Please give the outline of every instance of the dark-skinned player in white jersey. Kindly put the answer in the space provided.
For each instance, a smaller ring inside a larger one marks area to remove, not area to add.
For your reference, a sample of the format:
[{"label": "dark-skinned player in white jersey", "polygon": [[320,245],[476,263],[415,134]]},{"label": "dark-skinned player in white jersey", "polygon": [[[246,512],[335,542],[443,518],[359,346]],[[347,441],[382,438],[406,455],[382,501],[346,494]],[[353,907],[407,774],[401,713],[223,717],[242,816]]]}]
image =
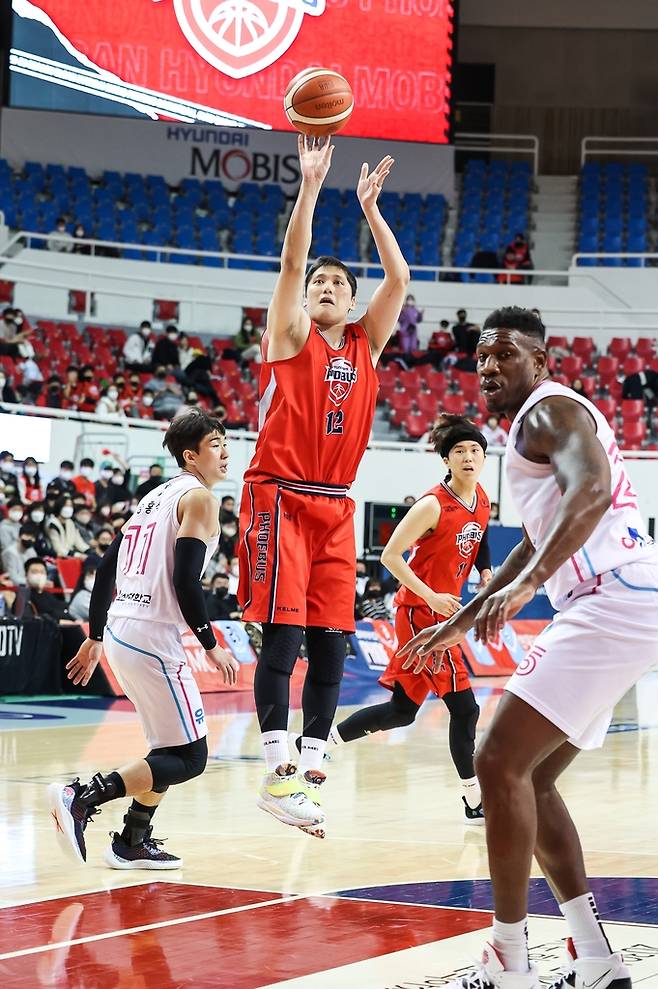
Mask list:
[{"label": "dark-skinned player in white jersey", "polygon": [[581,395],[550,380],[543,322],[531,311],[512,307],[495,311],[485,321],[476,351],[480,384],[489,412],[504,413],[511,421],[504,465],[511,495],[524,525],[523,538],[481,593],[447,622],[419,634],[406,647],[408,669],[422,670],[428,661],[434,663],[472,627],[480,641],[491,642],[543,584],[558,614],[539,637],[511,679],[476,757],[476,771],[481,785],[494,904],[493,944],[487,945],[480,968],[449,985],[454,989],[536,989],[539,985],[536,967],[529,963],[527,947],[528,882],[534,853],[559,903],[570,933],[564,969],[553,989],[630,989],[631,978],[620,954],[613,952],[603,929],[588,882],[578,833],[555,784],[581,750],[602,746],[616,703],[658,660],[658,552],[646,529],[612,429],[596,407]]}]

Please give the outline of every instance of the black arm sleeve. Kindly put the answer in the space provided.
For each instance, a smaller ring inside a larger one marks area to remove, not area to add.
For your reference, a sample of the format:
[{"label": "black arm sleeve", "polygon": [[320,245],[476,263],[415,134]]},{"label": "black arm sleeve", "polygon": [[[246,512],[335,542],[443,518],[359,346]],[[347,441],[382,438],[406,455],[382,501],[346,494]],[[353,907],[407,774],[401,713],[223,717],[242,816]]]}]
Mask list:
[{"label": "black arm sleeve", "polygon": [[480,575],[484,569],[491,570],[492,566],[491,556],[488,537],[488,526],[484,533],[478,549],[478,553],[475,560],[475,565]]},{"label": "black arm sleeve", "polygon": [[102,641],[109,608],[111,604],[115,586],[117,561],[119,549],[123,537],[120,531],[106,551],[97,569],[89,607],[89,638],[98,641]]},{"label": "black arm sleeve", "polygon": [[201,578],[206,550],[206,546],[201,539],[189,537],[181,537],[176,540],[174,555],[173,586],[183,617],[205,650],[211,650],[216,644],[216,639],[209,620],[206,602],[201,583]]}]

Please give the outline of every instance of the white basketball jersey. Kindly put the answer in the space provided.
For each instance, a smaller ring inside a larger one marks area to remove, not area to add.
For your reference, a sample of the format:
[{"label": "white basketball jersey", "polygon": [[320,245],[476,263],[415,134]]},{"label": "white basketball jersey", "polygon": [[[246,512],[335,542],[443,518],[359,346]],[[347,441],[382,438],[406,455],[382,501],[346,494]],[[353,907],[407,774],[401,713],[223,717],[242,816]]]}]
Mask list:
[{"label": "white basketball jersey", "polygon": [[596,424],[596,435],[606,454],[610,466],[612,503],[586,543],[546,581],[546,591],[553,606],[558,610],[577,587],[625,564],[648,558],[658,558],[658,551],[646,530],[639,510],[637,496],[628,477],[613,431],[605,418],[592,403],[571,389],[549,380],[538,386],[520,409],[511,426],[506,447],[506,474],[512,497],[531,541],[537,549],[541,547],[558,509],[562,494],[549,464],[531,462],[520,455],[516,447],[519,431],[528,412],[534,405],[551,396],[563,396],[578,402],[586,408]]},{"label": "white basketball jersey", "polygon": [[[181,632],[188,627],[182,615],[173,586],[174,550],[179,528],[177,511],[180,498],[190,490],[204,487],[199,480],[189,473],[183,473],[151,491],[140,502],[134,514],[124,528],[117,563],[116,583],[117,593],[109,611],[109,617],[126,617],[176,625]],[[205,556],[203,572],[217,547],[219,534],[209,541]]]}]

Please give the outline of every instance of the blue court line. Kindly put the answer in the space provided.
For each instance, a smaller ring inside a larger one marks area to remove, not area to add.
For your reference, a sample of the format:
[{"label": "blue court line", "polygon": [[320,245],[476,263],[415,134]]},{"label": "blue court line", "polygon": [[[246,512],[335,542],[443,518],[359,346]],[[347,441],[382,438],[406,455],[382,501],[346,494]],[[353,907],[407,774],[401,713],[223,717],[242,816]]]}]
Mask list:
[{"label": "blue court line", "polygon": [[587,564],[590,570],[592,577],[596,577],[597,575],[593,566],[591,560],[584,544],[581,549]]},{"label": "blue court line", "polygon": [[105,627],[108,634],[119,644],[131,650],[157,660],[160,664],[180,716],[186,734],[189,742],[193,742],[172,684],[162,659],[157,655],[130,644],[121,640],[114,635],[109,627]]},{"label": "blue court line", "polygon": [[629,589],[636,591],[646,591],[651,592],[658,593],[658,588],[654,587],[649,587],[634,585],[625,580],[619,575],[617,571],[613,569],[611,572],[615,578],[617,580],[624,586]]}]

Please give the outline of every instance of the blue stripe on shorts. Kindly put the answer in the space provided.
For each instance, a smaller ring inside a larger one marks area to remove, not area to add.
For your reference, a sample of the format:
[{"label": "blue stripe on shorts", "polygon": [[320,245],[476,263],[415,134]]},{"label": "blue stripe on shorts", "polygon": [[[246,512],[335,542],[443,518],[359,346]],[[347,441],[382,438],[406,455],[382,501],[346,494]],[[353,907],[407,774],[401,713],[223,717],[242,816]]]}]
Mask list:
[{"label": "blue stripe on shorts", "polygon": [[613,569],[611,572],[615,578],[617,580],[624,586],[629,589],[636,591],[653,592],[658,594],[658,588],[654,587],[639,586],[630,583],[622,578],[617,571]]}]

